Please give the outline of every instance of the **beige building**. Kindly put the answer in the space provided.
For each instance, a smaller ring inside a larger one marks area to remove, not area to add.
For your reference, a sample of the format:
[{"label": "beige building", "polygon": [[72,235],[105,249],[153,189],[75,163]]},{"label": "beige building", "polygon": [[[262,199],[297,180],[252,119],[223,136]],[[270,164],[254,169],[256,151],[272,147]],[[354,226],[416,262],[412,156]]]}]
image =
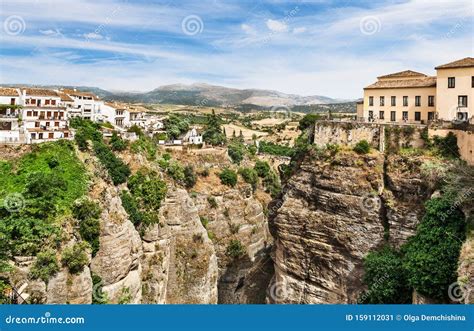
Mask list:
[{"label": "beige building", "polygon": [[436,119],[448,121],[456,120],[468,121],[473,119],[474,108],[472,104],[474,87],[474,58],[466,58],[436,67],[437,76],[428,76],[422,73],[408,70],[378,77],[376,82],[364,88],[363,106],[357,105],[357,115],[359,120],[372,122],[389,123],[404,123],[423,124]]},{"label": "beige building", "polygon": [[474,58],[469,57],[436,67],[437,73],[437,79],[436,92],[438,99],[436,108],[438,113],[438,118],[443,120],[450,121],[455,119],[459,121],[472,121],[474,113]]},{"label": "beige building", "polygon": [[427,75],[409,70],[378,77],[376,82],[364,88],[363,115],[364,120],[373,122],[424,123],[434,119],[436,108],[436,77],[427,76]]}]

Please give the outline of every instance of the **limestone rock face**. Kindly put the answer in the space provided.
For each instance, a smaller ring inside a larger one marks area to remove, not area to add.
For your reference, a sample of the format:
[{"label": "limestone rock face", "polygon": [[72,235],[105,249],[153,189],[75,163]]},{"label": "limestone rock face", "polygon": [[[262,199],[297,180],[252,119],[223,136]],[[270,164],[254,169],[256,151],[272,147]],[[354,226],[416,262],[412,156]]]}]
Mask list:
[{"label": "limestone rock face", "polygon": [[83,271],[77,274],[70,274],[66,268],[63,269],[52,278],[49,281],[47,287],[47,297],[46,304],[88,304],[92,303],[92,280],[89,268],[86,266]]},{"label": "limestone rock face", "polygon": [[[250,186],[244,186],[234,189],[228,189],[220,195],[198,194],[193,198],[200,214],[206,224],[207,231],[206,236],[212,236],[219,266],[219,303],[264,303],[265,290],[273,273],[272,261],[269,255],[269,249],[273,240],[269,233],[267,218],[264,214],[262,203],[256,199]],[[225,253],[231,240],[238,240],[246,250],[243,256],[235,258],[230,257]]]},{"label": "limestone rock face", "polygon": [[414,234],[419,215],[409,213],[421,209],[421,198],[414,200],[409,198],[400,199],[402,189],[417,194],[421,183],[419,177],[405,178],[406,173],[393,168],[387,171],[382,154],[374,152],[368,155],[361,156],[351,152],[341,151],[334,156],[328,157],[314,153],[306,156],[299,169],[288,182],[281,200],[272,202],[270,220],[270,229],[275,239],[275,276],[268,289],[267,297],[268,303],[355,303],[364,288],[362,283],[363,271],[363,258],[371,251],[381,246],[387,239],[398,245]]},{"label": "limestone rock face", "polygon": [[[100,276],[102,280],[103,290],[107,294],[110,301],[116,303],[124,292],[130,291],[131,298],[131,302],[138,303],[141,301],[140,266],[140,257],[143,255],[141,238],[131,222],[128,220],[128,216],[122,206],[120,198],[118,195],[118,189],[111,187],[107,187],[102,193],[103,197],[103,201],[107,201],[102,212],[101,219],[100,249],[92,260],[91,268],[93,272]],[[132,283],[132,281],[138,281],[138,283]]]}]

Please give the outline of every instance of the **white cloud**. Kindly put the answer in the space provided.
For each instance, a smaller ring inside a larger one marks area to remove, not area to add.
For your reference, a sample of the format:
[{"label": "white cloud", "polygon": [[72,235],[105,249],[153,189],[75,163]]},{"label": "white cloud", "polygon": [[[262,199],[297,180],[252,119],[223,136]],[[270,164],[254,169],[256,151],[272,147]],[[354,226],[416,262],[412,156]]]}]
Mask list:
[{"label": "white cloud", "polygon": [[288,27],[285,23],[278,20],[268,19],[266,22],[266,27],[267,25],[268,29],[274,32],[284,32],[288,31]]},{"label": "white cloud", "polygon": [[298,28],[294,28],[293,31],[294,34],[299,34],[303,33],[307,31],[307,28],[305,27],[296,27]]},{"label": "white cloud", "polygon": [[100,40],[104,38],[103,36],[97,33],[91,32],[92,33],[83,34],[83,37],[87,39],[89,39]]},{"label": "white cloud", "polygon": [[246,33],[250,35],[255,35],[256,33],[256,32],[255,28],[247,24],[242,24],[241,27],[242,30]]}]

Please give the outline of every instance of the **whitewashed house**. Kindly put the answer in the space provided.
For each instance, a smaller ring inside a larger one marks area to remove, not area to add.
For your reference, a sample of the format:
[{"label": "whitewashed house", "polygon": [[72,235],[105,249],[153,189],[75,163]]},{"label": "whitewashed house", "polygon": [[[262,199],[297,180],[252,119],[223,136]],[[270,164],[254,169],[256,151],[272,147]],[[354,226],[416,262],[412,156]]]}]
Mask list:
[{"label": "whitewashed house", "polygon": [[23,142],[24,138],[23,132],[21,132],[21,109],[17,108],[21,105],[19,90],[15,88],[6,88],[0,87],[0,143],[18,143]]},{"label": "whitewashed house", "polygon": [[197,130],[196,128],[192,128],[185,136],[184,139],[187,143],[192,144],[198,145],[203,143],[203,139],[202,135],[198,134]]},{"label": "whitewashed house", "polygon": [[26,143],[35,143],[60,139],[64,138],[66,139],[71,138],[71,133],[68,126],[67,107],[62,103],[61,98],[57,91],[39,88],[23,88],[20,94],[20,102],[24,105],[22,109],[22,120],[25,131],[26,139]]},{"label": "whitewashed house", "polygon": [[101,116],[101,108],[104,104],[104,101],[100,100],[97,96],[92,93],[88,92],[77,91],[76,89],[65,89],[59,91],[66,94],[74,100],[73,107],[69,109],[68,113],[71,118],[76,117],[80,117],[94,121],[100,120]]}]

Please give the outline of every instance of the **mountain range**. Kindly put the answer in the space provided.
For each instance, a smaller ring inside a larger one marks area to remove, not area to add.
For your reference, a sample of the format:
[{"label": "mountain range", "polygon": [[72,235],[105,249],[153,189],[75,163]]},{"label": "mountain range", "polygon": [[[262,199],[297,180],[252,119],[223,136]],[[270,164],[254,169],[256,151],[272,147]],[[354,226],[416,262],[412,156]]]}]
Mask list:
[{"label": "mountain range", "polygon": [[[352,100],[336,99],[320,95],[306,96],[302,96],[294,94],[288,94],[271,90],[249,89],[239,89],[201,83],[189,84],[191,85],[180,84],[176,84],[161,86],[149,92],[133,92],[109,91],[99,88],[86,86],[74,87],[79,90],[84,91],[89,91],[106,100],[112,100],[128,102],[168,104],[198,105],[207,106],[234,106],[250,104],[263,107],[282,106],[329,104],[348,102]],[[52,88],[66,87],[67,88],[73,88],[73,86],[42,85],[41,87]],[[27,86],[24,84],[14,84],[14,86]]]}]

